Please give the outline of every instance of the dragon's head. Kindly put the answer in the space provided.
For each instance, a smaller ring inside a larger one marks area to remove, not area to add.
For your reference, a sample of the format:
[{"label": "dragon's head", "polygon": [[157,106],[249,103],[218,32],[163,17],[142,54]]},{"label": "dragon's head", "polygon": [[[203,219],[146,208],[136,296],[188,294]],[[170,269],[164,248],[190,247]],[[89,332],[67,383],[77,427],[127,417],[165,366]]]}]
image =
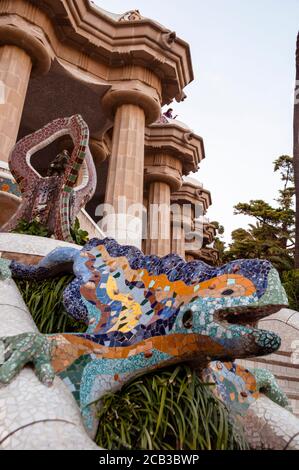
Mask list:
[{"label": "dragon's head", "polygon": [[257,325],[258,320],[276,312],[287,305],[288,301],[277,271],[268,261],[254,260],[238,260],[216,269],[205,276],[206,279],[193,285],[194,295],[190,300],[181,307],[172,332],[187,331],[198,334],[198,340],[202,343],[214,343],[214,353],[209,355],[213,359],[223,359],[242,358],[270,354],[280,347],[280,338],[272,332],[259,329]]},{"label": "dragon's head", "polygon": [[[258,329],[256,325],[258,320],[275,312],[287,304],[287,298],[277,272],[268,261],[255,259],[233,261],[221,267],[212,267],[200,261],[186,262],[177,255],[171,254],[162,258],[144,255],[135,247],[121,246],[113,239],[95,240],[90,242],[82,251],[82,256],[87,257],[91,275],[89,281],[81,291],[86,300],[104,310],[98,322],[93,323],[89,330],[111,340],[115,346],[130,346],[144,340],[154,338],[153,342],[172,356],[185,360],[195,360],[199,363],[217,359],[226,360],[268,354],[278,349],[280,345],[280,338],[274,333]],[[163,337],[163,346],[159,340]]]}]

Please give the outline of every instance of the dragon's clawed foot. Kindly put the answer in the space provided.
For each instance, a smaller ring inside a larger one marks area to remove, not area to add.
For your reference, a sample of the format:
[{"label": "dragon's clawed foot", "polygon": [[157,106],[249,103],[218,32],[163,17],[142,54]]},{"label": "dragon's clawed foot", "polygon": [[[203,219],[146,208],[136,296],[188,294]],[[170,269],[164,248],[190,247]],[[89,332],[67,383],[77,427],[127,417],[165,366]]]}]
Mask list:
[{"label": "dragon's clawed foot", "polygon": [[36,374],[41,382],[49,387],[53,382],[55,374],[51,365],[51,358],[52,342],[50,341],[44,336],[38,333],[24,333],[14,336],[0,338],[0,383],[7,384],[14,378],[27,363],[32,363],[34,366]]}]

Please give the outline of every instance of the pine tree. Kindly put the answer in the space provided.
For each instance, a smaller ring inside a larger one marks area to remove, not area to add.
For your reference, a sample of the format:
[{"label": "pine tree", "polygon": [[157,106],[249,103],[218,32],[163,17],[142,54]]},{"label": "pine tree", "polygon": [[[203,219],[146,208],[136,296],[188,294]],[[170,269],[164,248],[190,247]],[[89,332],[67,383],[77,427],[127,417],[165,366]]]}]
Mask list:
[{"label": "pine tree", "polygon": [[232,232],[232,242],[229,246],[229,250],[224,252],[223,259],[226,261],[239,258],[253,258],[268,259],[281,272],[294,268],[294,257],[295,215],[293,207],[295,190],[294,185],[294,176],[293,159],[287,155],[283,155],[274,161],[274,171],[279,171],[283,185],[276,200],[277,208],[262,200],[252,200],[248,203],[238,203],[235,207],[235,214],[243,214],[255,218],[255,224],[250,224],[248,229],[240,228]]}]

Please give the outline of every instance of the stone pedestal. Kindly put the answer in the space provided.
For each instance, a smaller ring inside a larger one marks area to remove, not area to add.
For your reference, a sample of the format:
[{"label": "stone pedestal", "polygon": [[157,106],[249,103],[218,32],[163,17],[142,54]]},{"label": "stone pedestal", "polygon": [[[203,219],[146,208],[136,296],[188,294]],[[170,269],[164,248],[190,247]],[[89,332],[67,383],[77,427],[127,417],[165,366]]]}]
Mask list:
[{"label": "stone pedestal", "polygon": [[30,56],[24,51],[18,47],[13,45],[0,46],[0,85],[1,89],[0,114],[0,160],[8,161],[10,151],[16,142],[24,103],[32,66],[32,62]]}]

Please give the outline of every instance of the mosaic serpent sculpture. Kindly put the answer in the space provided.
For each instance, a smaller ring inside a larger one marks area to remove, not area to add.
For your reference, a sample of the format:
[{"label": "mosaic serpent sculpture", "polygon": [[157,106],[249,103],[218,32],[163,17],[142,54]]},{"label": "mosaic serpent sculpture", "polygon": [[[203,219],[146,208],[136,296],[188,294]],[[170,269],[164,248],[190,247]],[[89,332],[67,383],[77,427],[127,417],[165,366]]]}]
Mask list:
[{"label": "mosaic serpent sculpture", "polygon": [[248,408],[259,396],[259,388],[268,393],[271,399],[283,406],[288,406],[287,398],[279,389],[271,374],[262,370],[250,371],[232,362],[236,359],[268,354],[278,350],[281,341],[276,334],[254,327],[255,323],[261,318],[277,311],[288,303],[277,272],[268,261],[252,260],[234,261],[218,268],[213,268],[200,261],[186,262],[177,255],[171,254],[162,258],[144,255],[135,247],[119,245],[115,240],[107,238],[103,240],[93,239],[80,251],[74,248],[57,248],[36,265],[25,265],[14,261],[8,262],[6,275],[26,279],[42,279],[66,272],[73,272],[76,277],[64,290],[64,305],[69,315],[75,319],[83,321],[88,325],[86,333],[68,333],[47,335],[27,333],[0,339],[0,382],[9,383],[27,362],[33,362],[36,373],[43,383],[50,385],[56,373],[65,382],[80,406],[86,428],[92,436],[97,428],[96,401],[107,392],[120,388],[123,383],[144,372],[182,361],[188,361],[201,370],[202,379],[216,383],[215,392],[226,404],[231,411],[240,415],[245,414]]},{"label": "mosaic serpent sculpture", "polygon": [[[96,187],[96,172],[91,154],[88,146],[89,130],[87,125],[80,115],[74,115],[68,118],[60,118],[53,121],[42,128],[18,141],[12,150],[9,159],[10,170],[18,185],[22,196],[22,200],[18,209],[9,221],[2,227],[0,231],[9,231],[14,230],[20,220],[32,221],[37,220],[47,228],[50,235],[54,234],[56,239],[73,242],[70,230],[80,209],[86,205],[93,195]],[[33,167],[30,162],[31,156],[41,149],[47,146],[57,138],[70,134],[74,145],[71,155],[65,150],[59,154],[51,164],[46,177],[42,177]],[[82,183],[76,186],[77,178],[82,167],[83,174]]]}]

